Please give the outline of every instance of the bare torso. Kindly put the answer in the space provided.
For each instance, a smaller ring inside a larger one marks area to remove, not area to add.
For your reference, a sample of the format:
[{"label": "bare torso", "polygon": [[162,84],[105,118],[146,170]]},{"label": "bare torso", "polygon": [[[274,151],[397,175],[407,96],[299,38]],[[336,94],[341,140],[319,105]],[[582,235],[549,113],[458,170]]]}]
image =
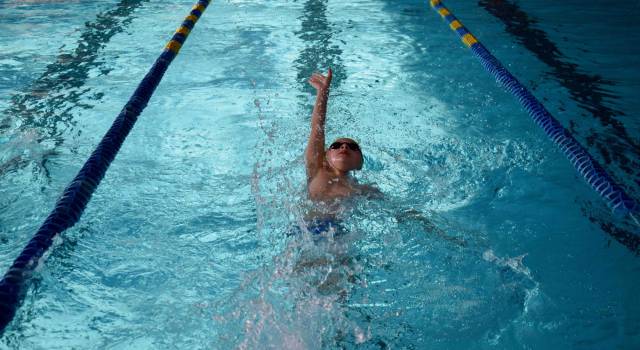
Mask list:
[{"label": "bare torso", "polygon": [[334,175],[324,167],[308,182],[308,188],[309,198],[314,201],[319,201],[328,202],[348,198],[354,196],[361,195],[374,196],[381,195],[380,191],[371,186],[358,184],[351,176],[338,176]]}]

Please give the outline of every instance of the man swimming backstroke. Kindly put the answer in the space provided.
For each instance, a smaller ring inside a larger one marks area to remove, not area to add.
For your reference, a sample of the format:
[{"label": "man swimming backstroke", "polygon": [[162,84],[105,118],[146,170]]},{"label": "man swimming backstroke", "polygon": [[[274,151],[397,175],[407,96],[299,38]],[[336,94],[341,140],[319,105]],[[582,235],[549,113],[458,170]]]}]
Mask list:
[{"label": "man swimming backstroke", "polygon": [[364,159],[361,148],[352,138],[338,138],[325,151],[325,125],[327,105],[332,77],[332,70],[328,69],[327,77],[315,72],[308,81],[317,91],[316,100],[311,119],[311,130],[305,154],[305,158],[309,198],[313,201],[329,202],[357,195],[367,195],[380,196],[381,192],[373,186],[359,184],[349,175],[352,171],[362,169]]},{"label": "man swimming backstroke", "polygon": [[366,196],[372,198],[380,198],[383,194],[373,186],[360,184],[351,176],[351,172],[362,169],[364,160],[361,148],[356,141],[350,138],[338,138],[325,150],[325,124],[328,99],[333,70],[329,69],[326,76],[315,72],[308,81],[317,91],[316,100],[311,119],[311,131],[305,153],[305,161],[307,178],[308,196],[314,202],[316,207],[307,218],[308,230],[312,233],[337,232],[341,230],[336,216],[340,213],[341,202],[345,199],[357,196]]}]

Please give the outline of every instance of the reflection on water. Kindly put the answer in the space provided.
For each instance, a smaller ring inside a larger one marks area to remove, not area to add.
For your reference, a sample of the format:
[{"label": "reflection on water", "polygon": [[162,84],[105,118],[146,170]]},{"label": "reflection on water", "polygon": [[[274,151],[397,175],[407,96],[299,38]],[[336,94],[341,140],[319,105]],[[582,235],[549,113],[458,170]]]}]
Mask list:
[{"label": "reflection on water", "polygon": [[342,51],[338,45],[333,42],[333,38],[340,30],[329,22],[327,16],[327,0],[307,0],[304,5],[302,16],[299,18],[301,22],[301,29],[295,33],[303,42],[305,46],[299,54],[294,63],[297,73],[297,80],[303,93],[308,93],[315,94],[315,90],[308,84],[309,77],[315,72],[321,72],[325,73],[329,67],[333,69],[332,89],[337,89],[346,77],[346,73],[341,58]]},{"label": "reflection on water", "polygon": [[[8,135],[13,138],[20,138],[20,133],[25,133],[37,143],[46,143],[50,148],[64,143],[64,134],[75,125],[74,114],[80,109],[89,109],[103,97],[101,93],[92,94],[91,89],[84,86],[91,70],[98,69],[101,74],[109,74],[109,68],[102,68],[105,63],[100,57],[101,51],[114,35],[123,31],[133,18],[131,14],[147,0],[122,0],[113,8],[98,14],[95,20],[86,23],[76,47],[69,53],[65,52],[58,55],[57,60],[47,66],[45,72],[33,82],[27,91],[12,96],[9,107],[3,111],[0,121],[0,135]],[[11,157],[0,166],[0,174],[28,162],[22,154]],[[6,152],[22,153],[15,149],[8,151],[4,145],[0,144],[0,157]],[[44,163],[45,160],[35,159],[35,161]]]},{"label": "reflection on water", "polygon": [[622,123],[618,118],[626,115],[623,111],[606,106],[606,102],[614,103],[621,98],[613,90],[617,82],[593,74],[583,73],[583,69],[576,63],[570,62],[571,58],[564,54],[556,44],[550,40],[546,32],[537,27],[539,21],[531,17],[516,4],[507,0],[494,1],[482,0],[478,4],[504,23],[506,27],[506,31],[514,36],[516,40],[552,69],[551,73],[569,92],[575,102],[588,113],[583,116],[590,116],[598,120],[612,134],[606,133],[590,134],[585,137],[589,146],[595,146],[607,165],[613,161],[629,176],[635,177],[636,181],[640,181],[635,170],[640,166],[640,143],[633,139]]}]

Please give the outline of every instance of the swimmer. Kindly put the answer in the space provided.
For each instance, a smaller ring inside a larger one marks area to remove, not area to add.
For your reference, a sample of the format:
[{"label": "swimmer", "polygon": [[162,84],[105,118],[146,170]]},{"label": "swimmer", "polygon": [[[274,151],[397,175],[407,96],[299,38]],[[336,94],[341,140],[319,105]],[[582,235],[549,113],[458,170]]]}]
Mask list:
[{"label": "swimmer", "polygon": [[373,186],[360,184],[351,175],[353,171],[362,169],[364,161],[362,151],[357,142],[350,138],[338,138],[325,149],[325,125],[328,99],[333,70],[329,69],[326,76],[316,72],[309,78],[309,83],[316,91],[316,99],[311,118],[311,129],[305,153],[308,195],[314,206],[305,214],[305,229],[314,237],[314,241],[329,243],[319,250],[316,245],[303,247],[292,272],[314,277],[310,283],[315,286],[320,294],[334,294],[345,300],[350,285],[358,279],[355,275],[357,267],[349,253],[348,245],[343,245],[346,241],[338,240],[342,243],[333,244],[333,239],[340,237],[347,233],[340,217],[347,199],[362,196],[370,198],[382,198],[382,192]]},{"label": "swimmer", "polygon": [[332,72],[330,68],[326,76],[315,72],[308,81],[317,91],[316,100],[311,119],[311,131],[305,153],[305,159],[309,199],[315,202],[330,202],[358,195],[376,198],[380,198],[382,194],[378,189],[372,186],[359,184],[351,175],[352,171],[363,169],[363,155],[360,147],[352,138],[338,138],[325,151],[325,125],[327,105],[332,77]]}]

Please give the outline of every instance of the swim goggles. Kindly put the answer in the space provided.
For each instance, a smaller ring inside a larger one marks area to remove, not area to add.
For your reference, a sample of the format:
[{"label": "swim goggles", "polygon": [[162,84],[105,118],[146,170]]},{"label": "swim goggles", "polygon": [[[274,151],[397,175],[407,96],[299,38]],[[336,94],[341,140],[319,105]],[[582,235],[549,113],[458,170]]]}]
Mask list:
[{"label": "swim goggles", "polygon": [[338,149],[344,144],[346,144],[349,149],[353,151],[361,152],[361,150],[358,144],[350,142],[342,142],[336,141],[329,146],[329,148],[334,150]]}]

